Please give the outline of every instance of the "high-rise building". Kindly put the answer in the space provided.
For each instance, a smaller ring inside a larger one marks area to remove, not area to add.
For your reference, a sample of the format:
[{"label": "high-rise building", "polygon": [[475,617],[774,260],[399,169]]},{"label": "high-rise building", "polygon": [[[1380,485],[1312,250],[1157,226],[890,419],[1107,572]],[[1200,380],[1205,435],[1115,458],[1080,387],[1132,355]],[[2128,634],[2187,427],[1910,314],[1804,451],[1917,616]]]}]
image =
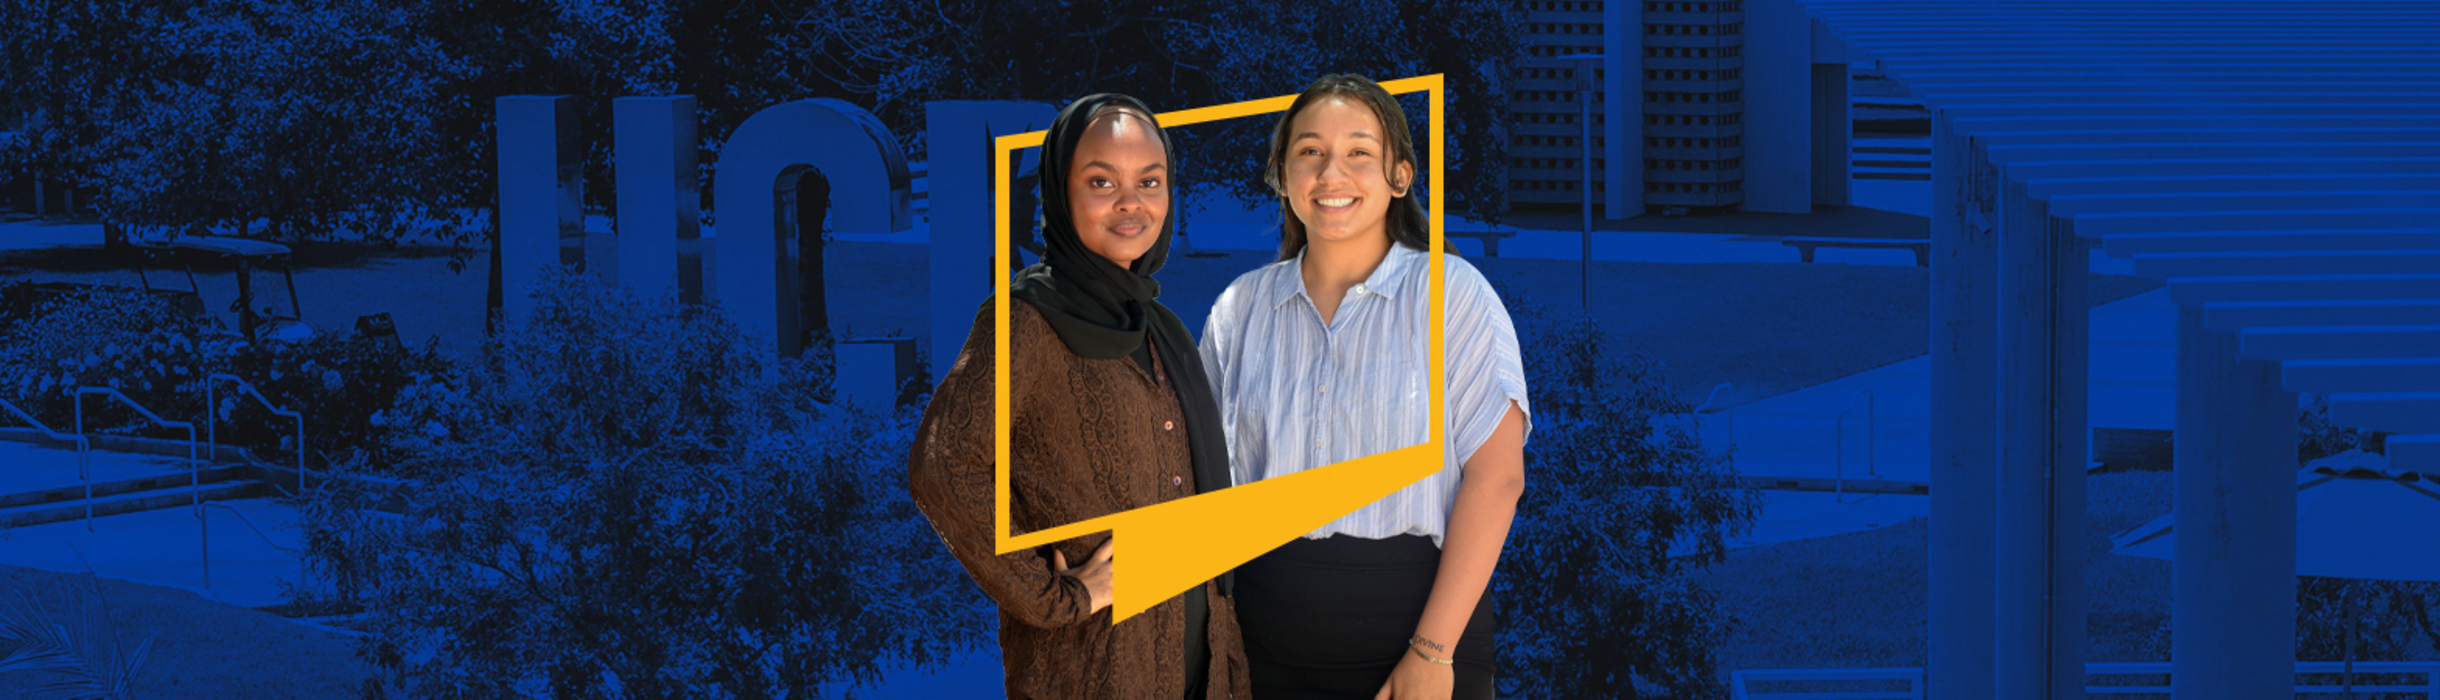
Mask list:
[{"label": "high-rise building", "polygon": [[[1603,52],[1605,0],[1532,0],[1522,32],[1528,45],[1528,60],[1522,63],[1510,98],[1509,199],[1518,208],[1573,208],[1579,206],[1583,155],[1579,71],[1590,65],[1553,60],[1563,56]],[[1607,75],[1596,66],[1594,104],[1595,197],[1606,189],[1606,139],[1601,132],[1606,120],[1602,112],[1608,96],[1598,85]]]},{"label": "high-rise building", "polygon": [[1644,203],[1651,207],[1726,208],[1744,201],[1743,0],[1684,1],[1643,2],[1642,73]]},{"label": "high-rise building", "polygon": [[[1518,209],[1573,210],[1590,195],[1605,218],[1625,218],[1653,211],[1752,210],[1801,213],[1814,204],[1842,204],[1846,197],[1844,49],[1787,0],[1533,0],[1527,3],[1522,33],[1528,46],[1510,96],[1509,200]],[[1579,95],[1591,88],[1592,183],[1585,193],[1586,109]],[[1770,36],[1771,44],[1748,51],[1748,31]],[[1768,21],[1749,31],[1749,3]],[[1749,163],[1748,148],[1765,145],[1768,158]],[[1749,83],[1749,64],[1774,66]],[[1566,59],[1602,53],[1600,61]],[[1749,84],[1768,93],[1748,98]],[[1612,181],[1629,191],[1610,193]]]}]

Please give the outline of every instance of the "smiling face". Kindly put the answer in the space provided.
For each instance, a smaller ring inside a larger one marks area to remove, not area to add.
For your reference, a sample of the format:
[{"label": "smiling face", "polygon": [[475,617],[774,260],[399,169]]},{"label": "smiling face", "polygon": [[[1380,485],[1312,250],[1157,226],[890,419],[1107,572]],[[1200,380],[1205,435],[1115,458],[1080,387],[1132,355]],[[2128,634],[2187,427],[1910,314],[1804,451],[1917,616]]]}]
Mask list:
[{"label": "smiling face", "polygon": [[1067,178],[1070,213],[1084,246],[1125,269],[1155,245],[1170,207],[1168,162],[1163,144],[1152,123],[1134,110],[1106,109],[1096,116],[1079,139]]},{"label": "smiling face", "polygon": [[1308,240],[1315,243],[1357,240],[1371,235],[1386,239],[1386,213],[1394,198],[1405,195],[1413,175],[1412,162],[1394,162],[1379,117],[1361,101],[1333,95],[1308,106],[1291,119],[1280,183],[1281,193],[1306,231]]}]

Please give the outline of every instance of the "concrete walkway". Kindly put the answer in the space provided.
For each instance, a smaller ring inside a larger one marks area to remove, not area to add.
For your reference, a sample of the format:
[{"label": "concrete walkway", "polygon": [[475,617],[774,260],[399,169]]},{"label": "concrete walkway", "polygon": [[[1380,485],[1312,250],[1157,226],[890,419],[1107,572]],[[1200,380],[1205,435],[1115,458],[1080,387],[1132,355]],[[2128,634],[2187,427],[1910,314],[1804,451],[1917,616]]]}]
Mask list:
[{"label": "concrete walkway", "polygon": [[[204,527],[191,507],[184,506],[95,518],[89,532],[84,519],[0,530],[0,564],[100,576],[186,589],[212,600],[250,608],[285,603],[284,588],[299,580],[302,537],[296,509],[270,500],[248,499],[207,504],[204,513],[210,520],[210,580],[207,586],[204,556]],[[77,452],[0,440],[0,493],[23,493],[77,485]],[[184,459],[96,450],[89,453],[96,482],[186,472]]]},{"label": "concrete walkway", "polygon": [[[1734,466],[1740,474],[1753,477],[1836,478],[1915,482],[1928,481],[1928,358],[1920,357],[1744,405],[1709,417],[1703,427],[1706,444],[1734,444]],[[2092,344],[2089,410],[2090,424],[2098,428],[2170,429],[2174,416],[2174,310],[2165,290],[2155,290],[2096,308],[2091,312]],[[1844,445],[1839,415],[1850,411],[1843,431]]]},{"label": "concrete walkway", "polygon": [[[79,453],[71,448],[58,448],[0,440],[0,469],[0,494],[22,493],[77,486],[86,482],[79,477]],[[189,471],[187,460],[173,457],[94,451],[87,467],[93,484],[173,474],[182,475]],[[8,417],[6,425],[14,428],[14,417]]]},{"label": "concrete walkway", "polygon": [[208,504],[203,513],[210,521],[208,585],[204,557],[204,528],[193,509],[181,507],[96,518],[89,533],[82,520],[11,529],[0,533],[0,564],[73,573],[91,572],[99,576],[185,589],[211,600],[244,607],[261,607],[288,602],[283,590],[299,581],[303,563],[295,552],[303,542],[296,509],[272,501],[251,499]]},{"label": "concrete walkway", "polygon": [[0,252],[16,250],[28,250],[66,246],[99,246],[102,242],[100,225],[95,223],[74,223],[13,217],[9,219],[0,219]]}]

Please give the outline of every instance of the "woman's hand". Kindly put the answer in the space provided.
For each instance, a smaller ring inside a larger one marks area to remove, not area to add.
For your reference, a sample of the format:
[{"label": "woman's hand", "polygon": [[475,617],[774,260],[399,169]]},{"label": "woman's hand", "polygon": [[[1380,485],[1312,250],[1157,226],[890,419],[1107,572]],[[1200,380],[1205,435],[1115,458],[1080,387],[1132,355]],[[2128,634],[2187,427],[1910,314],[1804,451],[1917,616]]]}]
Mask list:
[{"label": "woman's hand", "polygon": [[1388,681],[1374,696],[1374,700],[1447,700],[1453,695],[1454,675],[1453,666],[1430,662],[1415,654],[1413,649],[1409,649],[1394,669]]},{"label": "woman's hand", "polygon": [[1091,555],[1087,562],[1078,567],[1069,568],[1063,554],[1054,548],[1054,572],[1080,579],[1087,587],[1091,604],[1090,613],[1097,613],[1113,604],[1112,573],[1111,566],[1113,537],[1104,541]]}]

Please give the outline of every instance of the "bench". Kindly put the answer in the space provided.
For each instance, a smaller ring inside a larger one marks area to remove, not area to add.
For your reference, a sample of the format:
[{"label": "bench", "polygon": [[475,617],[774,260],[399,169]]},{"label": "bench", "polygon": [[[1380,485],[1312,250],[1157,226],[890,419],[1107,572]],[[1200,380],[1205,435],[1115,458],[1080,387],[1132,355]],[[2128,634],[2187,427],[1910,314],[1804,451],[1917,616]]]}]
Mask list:
[{"label": "bench", "polygon": [[1931,241],[1927,239],[1890,239],[1823,237],[1785,237],[1780,240],[1781,244],[1798,248],[1802,262],[1809,263],[1813,262],[1816,248],[1831,247],[1893,249],[1903,248],[1913,250],[1917,266],[1928,266]]},{"label": "bench", "polygon": [[1517,234],[1513,231],[1485,230],[1478,231],[1444,231],[1444,236],[1450,238],[1470,238],[1479,240],[1482,244],[1485,256],[1497,258],[1498,254],[1498,242],[1502,239],[1511,238]]}]

